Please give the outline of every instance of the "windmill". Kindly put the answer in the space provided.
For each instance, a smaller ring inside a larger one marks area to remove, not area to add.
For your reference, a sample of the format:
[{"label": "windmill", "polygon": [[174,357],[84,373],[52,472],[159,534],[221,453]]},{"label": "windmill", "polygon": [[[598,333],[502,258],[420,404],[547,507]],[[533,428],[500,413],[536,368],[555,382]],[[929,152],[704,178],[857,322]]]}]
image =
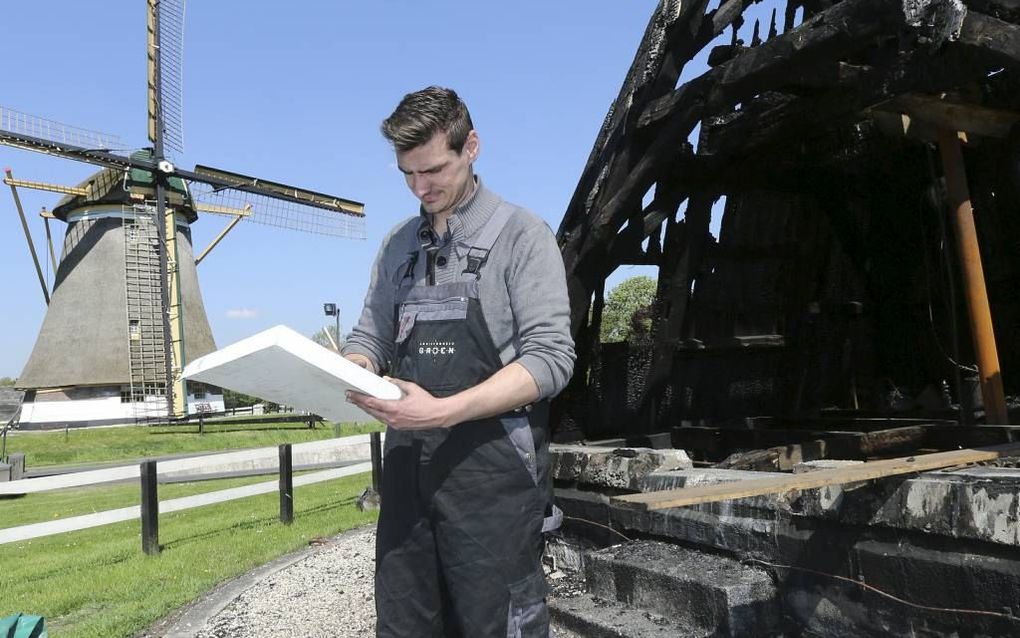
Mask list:
[{"label": "windmill", "polygon": [[[65,186],[18,179],[8,170],[4,181],[12,190],[48,307],[38,339],[17,385],[27,392],[21,422],[49,424],[112,422],[144,417],[182,416],[189,411],[187,386],[179,376],[185,362],[215,349],[199,291],[196,266],[238,222],[245,220],[281,228],[341,237],[363,238],[363,205],[351,200],[203,165],[188,171],[174,165],[174,153],[183,153],[182,98],[182,64],[184,0],[147,0],[148,135],[152,148],[126,153],[116,138],[0,107],[0,144],[88,163],[101,169],[78,186]],[[51,241],[48,247],[56,274],[51,297],[42,273],[16,189],[31,188],[65,195],[52,212],[42,212],[48,238],[51,218],[68,223],[59,266]],[[192,248],[190,226],[200,212],[229,216],[232,220],[196,259]]]}]

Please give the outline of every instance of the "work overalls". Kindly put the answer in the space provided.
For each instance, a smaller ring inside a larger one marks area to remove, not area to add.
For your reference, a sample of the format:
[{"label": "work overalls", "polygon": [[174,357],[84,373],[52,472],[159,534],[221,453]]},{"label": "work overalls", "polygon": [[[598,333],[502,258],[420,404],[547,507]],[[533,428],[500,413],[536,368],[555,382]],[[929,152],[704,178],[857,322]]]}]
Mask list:
[{"label": "work overalls", "polygon": [[[414,431],[387,429],[377,544],[376,580],[377,636],[408,638],[458,636],[466,638],[548,637],[547,587],[541,566],[542,532],[558,526],[552,505],[548,456],[548,403],[542,401],[528,409],[445,428]],[[431,264],[437,250],[427,229],[397,275],[395,355],[390,376],[416,382],[436,397],[448,396],[481,383],[502,367],[499,352],[486,326],[478,296],[479,278],[502,274],[485,272],[486,257],[515,208],[502,201],[485,225],[477,232],[467,255],[468,265],[456,282],[435,285]],[[420,254],[425,254],[426,268],[417,268]]]}]

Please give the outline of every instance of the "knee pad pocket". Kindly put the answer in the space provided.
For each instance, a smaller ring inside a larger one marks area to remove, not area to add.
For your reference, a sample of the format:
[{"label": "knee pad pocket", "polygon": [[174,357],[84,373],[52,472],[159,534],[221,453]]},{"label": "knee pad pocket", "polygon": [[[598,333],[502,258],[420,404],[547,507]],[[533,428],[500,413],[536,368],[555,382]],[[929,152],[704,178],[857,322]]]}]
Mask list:
[{"label": "knee pad pocket", "polygon": [[525,578],[509,585],[510,599],[508,613],[507,638],[549,638],[549,616],[546,604],[546,598],[548,594],[548,587],[543,572],[539,570]]}]

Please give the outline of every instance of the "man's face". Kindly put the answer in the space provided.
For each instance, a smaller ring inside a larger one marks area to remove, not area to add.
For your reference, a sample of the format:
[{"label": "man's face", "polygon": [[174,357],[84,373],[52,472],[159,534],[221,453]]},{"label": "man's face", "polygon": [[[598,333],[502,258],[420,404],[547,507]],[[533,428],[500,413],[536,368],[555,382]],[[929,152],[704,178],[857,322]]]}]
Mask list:
[{"label": "man's face", "polygon": [[471,193],[474,187],[472,165],[479,151],[479,141],[476,132],[471,130],[460,154],[449,148],[446,132],[437,133],[427,143],[407,151],[396,151],[397,164],[413,194],[418,198],[425,212],[433,215],[449,213]]}]

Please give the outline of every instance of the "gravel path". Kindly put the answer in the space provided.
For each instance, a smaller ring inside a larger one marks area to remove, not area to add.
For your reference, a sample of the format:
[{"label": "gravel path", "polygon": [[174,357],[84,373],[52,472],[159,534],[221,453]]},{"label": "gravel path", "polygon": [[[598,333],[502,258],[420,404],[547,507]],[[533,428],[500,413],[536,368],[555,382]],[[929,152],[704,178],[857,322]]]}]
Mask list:
[{"label": "gravel path", "polygon": [[305,636],[309,638],[356,638],[374,636],[375,618],[373,587],[375,530],[371,528],[359,533],[344,535],[332,540],[312,555],[276,573],[248,589],[210,620],[195,634],[196,638],[251,638],[287,636]]},{"label": "gravel path", "polygon": [[[191,634],[196,638],[265,638],[283,636],[300,636],[310,638],[369,638],[374,636],[375,619],[374,598],[374,563],[375,527],[370,527],[334,537],[305,558],[298,560],[251,585]],[[556,638],[579,638],[574,634],[554,627]],[[164,636],[162,629],[154,627],[143,636]],[[553,576],[553,590],[569,587],[565,581],[556,582]]]}]

